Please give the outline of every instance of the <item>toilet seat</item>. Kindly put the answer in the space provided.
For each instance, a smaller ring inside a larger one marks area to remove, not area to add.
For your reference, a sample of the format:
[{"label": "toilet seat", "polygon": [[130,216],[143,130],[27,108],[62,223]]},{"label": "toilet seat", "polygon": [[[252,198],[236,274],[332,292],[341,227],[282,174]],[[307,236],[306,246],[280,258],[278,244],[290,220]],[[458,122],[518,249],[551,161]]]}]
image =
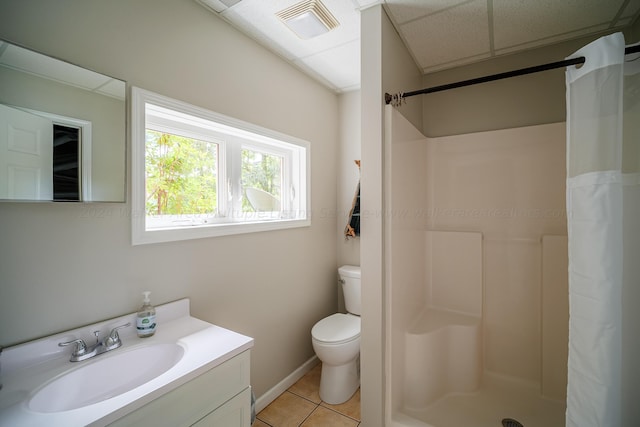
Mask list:
[{"label": "toilet seat", "polygon": [[360,317],[353,315],[340,313],[336,313],[325,318],[317,322],[311,330],[312,338],[319,342],[329,344],[339,344],[351,341],[360,337],[361,321]]}]

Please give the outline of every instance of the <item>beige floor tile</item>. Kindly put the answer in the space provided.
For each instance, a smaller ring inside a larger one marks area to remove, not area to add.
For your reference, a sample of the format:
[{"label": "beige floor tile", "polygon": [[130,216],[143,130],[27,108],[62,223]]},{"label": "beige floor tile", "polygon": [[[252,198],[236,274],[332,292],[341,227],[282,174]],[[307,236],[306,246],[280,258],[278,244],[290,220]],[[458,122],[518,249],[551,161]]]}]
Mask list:
[{"label": "beige floor tile", "polygon": [[311,414],[316,407],[316,405],[303,398],[286,391],[272,402],[256,416],[258,419],[274,427],[297,427]]},{"label": "beige floor tile", "polygon": [[319,394],[319,389],[321,373],[321,364],[318,364],[287,390],[318,404],[321,402]]},{"label": "beige floor tile", "polygon": [[357,427],[359,422],[339,414],[325,407],[319,406],[304,422],[301,426],[302,427]]},{"label": "beige floor tile", "polygon": [[354,394],[347,402],[340,404],[336,405],[332,405],[322,401],[322,406],[324,406],[356,420],[361,420],[361,414],[360,409],[361,405],[360,398],[360,388]]},{"label": "beige floor tile", "polygon": [[251,427],[270,427],[269,425],[262,421],[258,419],[256,419],[254,423],[253,423]]}]

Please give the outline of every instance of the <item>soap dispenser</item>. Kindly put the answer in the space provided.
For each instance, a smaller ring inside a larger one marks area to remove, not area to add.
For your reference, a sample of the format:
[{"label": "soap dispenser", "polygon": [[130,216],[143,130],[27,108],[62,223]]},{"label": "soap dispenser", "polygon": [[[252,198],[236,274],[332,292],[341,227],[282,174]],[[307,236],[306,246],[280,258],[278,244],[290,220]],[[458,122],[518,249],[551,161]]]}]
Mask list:
[{"label": "soap dispenser", "polygon": [[139,337],[148,337],[152,336],[155,332],[156,326],[156,315],[155,308],[151,305],[149,296],[151,292],[149,291],[143,292],[144,297],[142,306],[138,311],[136,319],[137,333]]}]

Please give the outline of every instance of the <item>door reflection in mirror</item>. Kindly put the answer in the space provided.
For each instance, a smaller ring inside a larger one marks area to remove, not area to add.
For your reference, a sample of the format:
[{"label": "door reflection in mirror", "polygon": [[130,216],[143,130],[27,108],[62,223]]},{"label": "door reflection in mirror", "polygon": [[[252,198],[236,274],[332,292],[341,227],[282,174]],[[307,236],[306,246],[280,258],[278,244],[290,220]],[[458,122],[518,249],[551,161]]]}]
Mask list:
[{"label": "door reflection in mirror", "polygon": [[79,201],[91,199],[90,189],[91,185],[90,167],[91,161],[91,124],[81,120],[0,105],[0,199],[25,200]]},{"label": "door reflection in mirror", "polygon": [[[0,129],[4,134],[0,142],[0,201],[29,200],[90,202],[124,202],[126,182],[126,125],[126,86],[125,82],[0,40]],[[23,121],[41,122],[39,125],[26,125]],[[22,116],[17,123],[12,121],[15,115]],[[48,134],[48,145],[43,142]],[[54,134],[59,137],[53,142]],[[34,118],[26,113],[38,116]]]}]

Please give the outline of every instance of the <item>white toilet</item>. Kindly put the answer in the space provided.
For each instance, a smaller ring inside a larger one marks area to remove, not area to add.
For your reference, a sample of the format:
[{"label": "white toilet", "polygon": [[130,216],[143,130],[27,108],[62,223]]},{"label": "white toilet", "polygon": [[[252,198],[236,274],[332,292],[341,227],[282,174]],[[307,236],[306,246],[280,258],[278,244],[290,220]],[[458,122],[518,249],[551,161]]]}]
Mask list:
[{"label": "white toilet", "polygon": [[317,322],[311,330],[313,347],[316,354],[322,363],[321,377],[319,394],[323,401],[330,404],[339,404],[345,402],[353,395],[360,385],[359,364],[361,320],[361,274],[360,267],[347,265],[338,269],[343,292],[346,310],[348,314],[338,313],[331,315]]}]

